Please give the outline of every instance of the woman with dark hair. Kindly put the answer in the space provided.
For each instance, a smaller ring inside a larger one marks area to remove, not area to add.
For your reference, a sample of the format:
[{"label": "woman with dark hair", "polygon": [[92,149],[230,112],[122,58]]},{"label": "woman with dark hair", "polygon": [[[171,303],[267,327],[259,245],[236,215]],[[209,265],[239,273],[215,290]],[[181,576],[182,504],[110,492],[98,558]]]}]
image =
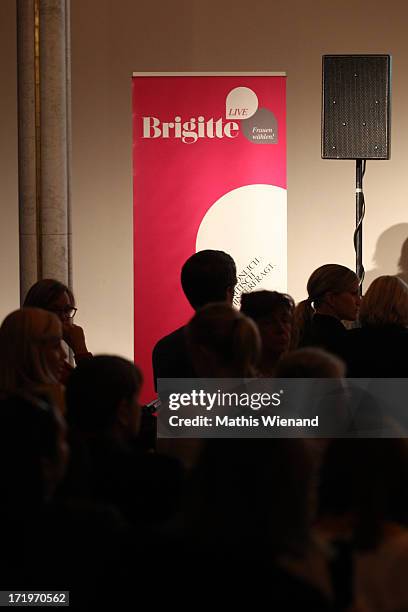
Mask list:
[{"label": "woman with dark hair", "polygon": [[359,281],[355,273],[347,267],[337,264],[326,264],[314,270],[307,283],[308,298],[298,304],[295,310],[294,340],[292,344],[294,348],[306,346],[317,346],[342,357],[344,353],[344,345],[348,332],[341,321],[356,321],[360,304]]},{"label": "woman with dark hair", "polygon": [[262,353],[259,368],[261,376],[273,376],[274,374],[276,365],[283,354],[287,352],[290,343],[294,306],[293,299],[289,295],[273,291],[262,290],[249,293],[242,294],[241,299],[241,312],[252,319],[256,324],[260,333],[262,344]]},{"label": "woman with dark hair", "polygon": [[142,412],[139,397],[142,385],[142,373],[134,363],[118,356],[98,355],[91,359],[82,361],[69,378],[66,395],[67,411],[67,422],[70,428],[70,439],[72,447],[72,458],[68,475],[65,494],[72,496],[88,497],[116,505],[129,521],[136,523],[141,520],[152,522],[168,518],[177,506],[182,480],[182,473],[178,463],[173,460],[145,451],[139,440]]},{"label": "woman with dark hair", "polygon": [[[57,315],[62,324],[63,332],[63,339],[72,351],[77,364],[83,358],[92,356],[87,348],[83,328],[73,322],[74,317],[77,311],[74,295],[68,286],[54,279],[42,279],[33,285],[29,290],[24,300],[23,307],[34,307],[43,309],[52,312]],[[72,369],[67,362],[65,371],[62,377],[64,384],[69,374]]]}]

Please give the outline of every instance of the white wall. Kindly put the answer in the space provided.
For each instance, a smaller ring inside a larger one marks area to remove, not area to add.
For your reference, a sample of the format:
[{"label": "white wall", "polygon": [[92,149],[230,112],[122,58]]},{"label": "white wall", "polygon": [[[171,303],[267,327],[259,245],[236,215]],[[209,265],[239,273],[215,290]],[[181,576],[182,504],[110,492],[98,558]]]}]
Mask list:
[{"label": "white wall", "polygon": [[[408,150],[408,38],[406,34],[407,9],[403,0],[389,0],[387,4],[356,0],[333,3],[321,0],[256,0],[252,2],[217,0],[137,0],[71,0],[72,26],[73,175],[74,284],[79,307],[78,320],[85,324],[90,348],[95,352],[116,352],[131,357],[133,353],[131,91],[132,71],[235,71],[286,71],[288,75],[288,287],[296,299],[304,297],[306,280],[312,270],[324,262],[338,262],[354,267],[353,247],[355,170],[353,161],[322,161],[320,151],[321,56],[326,53],[392,53],[393,61],[392,161],[368,161],[365,182],[367,209],[364,231],[364,263],[368,272],[376,265],[383,272],[396,273],[402,243],[408,236],[408,186],[406,182]],[[0,147],[6,179],[1,185],[1,220],[5,201],[8,232],[1,222],[0,267],[3,311],[11,306],[17,287],[17,245],[10,235],[16,228],[15,77],[9,72],[15,50],[12,0],[1,0],[0,6],[7,18],[7,38],[0,43],[5,50],[0,57],[1,67],[7,66],[7,106],[6,145],[1,137]],[[372,261],[379,241],[378,263]],[[5,257],[11,267],[4,268]]]}]

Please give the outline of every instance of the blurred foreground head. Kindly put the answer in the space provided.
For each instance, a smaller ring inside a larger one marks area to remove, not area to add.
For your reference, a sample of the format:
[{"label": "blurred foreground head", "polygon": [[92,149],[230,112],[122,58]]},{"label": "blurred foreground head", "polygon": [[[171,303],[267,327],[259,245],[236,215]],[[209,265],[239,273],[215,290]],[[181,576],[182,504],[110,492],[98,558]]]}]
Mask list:
[{"label": "blurred foreground head", "polygon": [[315,510],[316,470],[318,466],[311,447],[305,439],[258,439],[238,438],[233,439],[215,439],[207,441],[193,474],[190,511],[190,519],[197,538],[201,538],[204,546],[217,542],[217,548],[221,551],[223,545],[243,550],[246,545],[259,555],[262,547],[266,549],[271,559],[283,553],[303,555],[310,541],[310,524]]},{"label": "blurred foreground head", "polygon": [[212,303],[197,311],[188,325],[187,331],[192,353],[194,368],[199,377],[219,378],[250,377],[255,375],[257,364],[260,356],[261,342],[258,330],[253,321],[226,303]]},{"label": "blurred foreground head", "polygon": [[319,348],[309,347],[311,348],[303,348],[295,350],[284,356],[278,364],[276,370],[276,377],[281,378],[343,378],[345,375],[346,367],[343,361],[329,352]]},{"label": "blurred foreground head", "polygon": [[23,308],[13,312],[6,317],[0,328],[0,390],[9,393],[24,391],[35,395],[38,389],[43,386],[57,383],[63,370],[66,355],[61,345],[62,333],[61,323],[55,314],[38,308]]},{"label": "blurred foreground head", "polygon": [[138,435],[140,424],[141,412],[138,400],[142,384],[142,375],[139,369],[131,362],[118,356],[98,355],[91,359],[82,361],[72,373],[68,382],[66,395],[67,411],[67,420],[70,426],[77,431],[91,435],[107,434],[122,438],[131,438]]}]

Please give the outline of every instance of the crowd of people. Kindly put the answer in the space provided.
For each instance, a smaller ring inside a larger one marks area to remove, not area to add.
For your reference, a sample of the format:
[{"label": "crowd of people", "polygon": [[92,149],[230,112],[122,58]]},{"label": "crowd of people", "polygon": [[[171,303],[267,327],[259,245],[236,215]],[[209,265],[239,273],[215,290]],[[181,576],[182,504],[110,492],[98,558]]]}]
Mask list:
[{"label": "crowd of people", "polygon": [[[395,437],[262,438],[155,440],[155,417],[139,401],[144,375],[136,365],[117,355],[93,355],[88,349],[83,328],[75,323],[76,304],[72,290],[56,280],[44,279],[29,289],[23,307],[6,316],[0,327],[0,493],[2,589],[16,590],[70,591],[70,607],[93,610],[107,605],[119,610],[133,609],[150,596],[159,605],[190,607],[196,602],[208,605],[266,605],[277,611],[408,612],[408,586],[404,578],[408,565],[408,447],[405,435],[394,423]],[[240,311],[232,306],[237,276],[234,260],[223,251],[205,250],[190,256],[181,270],[181,288],[195,312],[190,321],[158,341],[151,351],[155,384],[161,378],[222,378],[243,379],[294,378],[404,378],[407,374],[408,285],[396,276],[381,276],[374,281],[362,298],[356,273],[339,264],[325,264],[312,273],[307,284],[307,298],[296,306],[292,296],[275,291],[260,290],[242,295]],[[368,400],[364,410],[364,423],[376,421],[375,409]],[[335,412],[335,402],[324,409]]]}]

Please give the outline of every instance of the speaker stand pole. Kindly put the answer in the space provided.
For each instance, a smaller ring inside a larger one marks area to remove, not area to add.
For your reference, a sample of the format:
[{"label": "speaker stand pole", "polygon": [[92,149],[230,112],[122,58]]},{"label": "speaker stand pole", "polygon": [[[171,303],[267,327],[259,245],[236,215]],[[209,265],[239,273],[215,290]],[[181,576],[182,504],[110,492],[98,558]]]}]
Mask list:
[{"label": "speaker stand pole", "polygon": [[362,283],[364,275],[364,269],[362,261],[362,225],[364,213],[363,179],[363,159],[356,159],[356,227],[354,243],[356,255],[356,273],[360,282],[360,295],[362,288]]}]

